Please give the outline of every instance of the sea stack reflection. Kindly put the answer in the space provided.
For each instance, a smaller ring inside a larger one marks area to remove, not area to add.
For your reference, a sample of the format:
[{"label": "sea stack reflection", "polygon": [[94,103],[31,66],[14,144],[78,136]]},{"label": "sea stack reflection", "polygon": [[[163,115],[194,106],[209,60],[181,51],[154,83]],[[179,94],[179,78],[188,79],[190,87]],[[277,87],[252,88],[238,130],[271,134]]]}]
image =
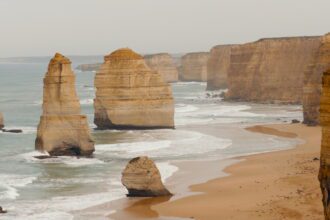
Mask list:
[{"label": "sea stack reflection", "polygon": [[146,64],[142,56],[127,48],[117,50],[104,58],[105,61],[97,73],[95,78],[96,96],[94,103],[95,113],[94,122],[99,129],[130,129],[165,128],[174,128],[174,104],[171,87],[164,81],[159,73],[150,69]]},{"label": "sea stack reflection", "polygon": [[45,76],[44,80],[43,99],[43,113],[40,119],[35,146],[36,150],[43,152],[47,152],[52,156],[62,156],[66,155],[83,156],[90,156],[94,150],[94,143],[91,137],[86,116],[81,114],[80,105],[75,88],[75,76],[71,68],[71,61],[62,55],[57,53],[51,60],[48,67],[48,71]]}]

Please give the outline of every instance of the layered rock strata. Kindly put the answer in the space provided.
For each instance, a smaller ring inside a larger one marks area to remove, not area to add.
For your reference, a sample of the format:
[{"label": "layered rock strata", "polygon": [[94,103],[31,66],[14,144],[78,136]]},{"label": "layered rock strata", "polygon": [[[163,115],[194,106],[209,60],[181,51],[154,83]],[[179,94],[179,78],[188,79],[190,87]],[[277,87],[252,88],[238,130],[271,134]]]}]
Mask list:
[{"label": "layered rock strata", "polygon": [[173,59],[170,54],[166,53],[162,53],[158,54],[155,54],[143,56],[147,65],[153,70],[158,72],[162,76],[166,83],[167,82],[174,82],[178,81],[178,71],[175,64]]},{"label": "layered rock strata", "polygon": [[323,74],[322,92],[320,104],[320,121],[322,128],[321,154],[320,163],[319,177],[320,185],[323,197],[324,212],[326,220],[330,220],[330,162],[330,69]]},{"label": "layered rock strata", "polygon": [[95,63],[97,64],[82,64],[77,66],[76,69],[82,71],[82,72],[91,71],[96,71],[100,68],[101,64],[99,63]]},{"label": "layered rock strata", "polygon": [[44,80],[43,99],[43,103],[42,107],[43,111],[38,127],[37,136],[35,143],[35,149],[43,152],[47,152],[52,156],[74,155],[77,156],[90,156],[94,150],[94,143],[91,137],[86,116],[81,114],[80,105],[75,88],[75,76],[71,68],[71,61],[62,55],[57,53],[51,60],[48,67],[48,71],[45,76]]},{"label": "layered rock strata", "polygon": [[315,125],[319,124],[319,115],[320,99],[322,87],[322,73],[327,70],[330,66],[330,33],[329,33],[322,37],[321,45],[319,48],[314,58],[311,63],[307,68],[305,72],[304,78],[303,97],[303,103],[304,123],[310,125]]},{"label": "layered rock strata", "polygon": [[181,66],[179,74],[179,77],[181,81],[197,81],[206,82],[207,80],[207,62],[209,57],[209,53],[207,52],[198,52],[196,53],[189,53],[185,55],[181,58]]},{"label": "layered rock strata", "polygon": [[122,178],[121,180],[123,185],[127,188],[128,192],[127,196],[132,197],[149,197],[164,196],[168,196],[172,195],[165,187],[162,182],[159,170],[158,169],[153,161],[147,157],[138,157],[133,159],[128,163],[126,167],[122,173]]},{"label": "layered rock strata", "polygon": [[3,115],[0,111],[0,129],[3,129],[4,127],[4,120]]},{"label": "layered rock strata", "polygon": [[227,88],[227,76],[230,65],[231,49],[234,45],[219,45],[214,47],[213,47],[210,52],[210,56],[207,63],[207,90],[216,90],[223,89]]},{"label": "layered rock strata", "polygon": [[95,77],[96,97],[94,101],[94,105],[95,113],[94,122],[99,129],[136,129],[159,128],[174,128],[174,104],[171,86],[164,82],[164,81],[159,73],[150,69],[146,64],[142,56],[127,48],[116,51],[105,57],[105,61],[100,68]]},{"label": "layered rock strata", "polygon": [[320,37],[290,37],[286,38],[274,38],[262,39],[256,42],[235,46],[231,50],[231,61],[228,74],[228,91],[225,97],[227,100],[250,101],[264,103],[269,103],[298,104],[302,103],[302,95],[304,72],[307,66],[311,61],[320,44]]}]

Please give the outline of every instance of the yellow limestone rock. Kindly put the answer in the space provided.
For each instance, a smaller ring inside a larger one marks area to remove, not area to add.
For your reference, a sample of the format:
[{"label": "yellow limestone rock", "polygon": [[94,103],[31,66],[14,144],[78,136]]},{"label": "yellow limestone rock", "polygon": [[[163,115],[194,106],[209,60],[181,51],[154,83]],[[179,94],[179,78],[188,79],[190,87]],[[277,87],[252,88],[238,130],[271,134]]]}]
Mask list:
[{"label": "yellow limestone rock", "polygon": [[303,99],[303,103],[304,123],[308,125],[315,125],[319,124],[319,115],[320,99],[322,87],[322,76],[323,72],[330,68],[330,33],[329,33],[322,37],[322,42],[311,63],[307,68],[304,75]]},{"label": "yellow limestone rock", "polygon": [[178,81],[178,71],[175,64],[174,60],[170,54],[166,53],[161,53],[157,54],[152,54],[144,56],[146,63],[152,70],[156,71],[160,74],[161,74],[165,82],[174,82]]},{"label": "yellow limestone rock", "polygon": [[197,52],[195,53],[189,53],[185,55],[181,58],[181,69],[179,75],[180,80],[183,81],[197,81],[206,82],[207,80],[207,62],[209,57],[209,53],[207,52]]},{"label": "yellow limestone rock", "polygon": [[164,196],[168,196],[172,195],[165,187],[162,182],[159,170],[158,169],[153,161],[147,157],[138,157],[133,159],[128,163],[126,167],[122,173],[122,184],[127,188],[128,192],[127,196],[132,197],[149,197]]},{"label": "yellow limestone rock", "polygon": [[42,107],[43,111],[38,127],[37,136],[35,143],[35,149],[43,152],[47,152],[52,156],[74,155],[77,156],[90,156],[94,150],[94,143],[91,137],[86,116],[81,114],[80,105],[75,88],[75,76],[71,68],[71,61],[62,55],[57,53],[51,60],[48,67],[48,71],[45,76],[44,80],[43,99],[43,103]]},{"label": "yellow limestone rock", "polygon": [[320,164],[319,177],[320,185],[323,196],[323,201],[325,217],[326,220],[330,220],[330,162],[330,69],[323,74],[322,85],[322,92],[320,106],[320,121],[322,128],[321,156],[320,160]]},{"label": "yellow limestone rock", "polygon": [[146,64],[142,56],[127,48],[123,48],[115,51],[104,58],[105,61],[100,68],[95,77],[96,97],[94,101],[94,105],[95,113],[94,122],[99,129],[136,129],[159,128],[174,128],[174,104],[171,86],[164,81],[159,73],[150,69]]}]

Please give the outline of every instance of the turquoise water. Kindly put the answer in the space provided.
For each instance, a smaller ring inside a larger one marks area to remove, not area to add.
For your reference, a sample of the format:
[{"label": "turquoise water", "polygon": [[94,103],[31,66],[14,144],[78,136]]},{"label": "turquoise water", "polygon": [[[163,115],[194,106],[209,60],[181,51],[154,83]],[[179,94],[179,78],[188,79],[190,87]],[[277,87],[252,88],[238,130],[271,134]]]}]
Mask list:
[{"label": "turquoise water", "polygon": [[[148,155],[156,161],[164,180],[178,169],[170,163],[174,161],[203,159],[226,158],[251,153],[268,151],[285,148],[292,146],[297,141],[249,133],[242,128],[253,124],[289,121],[294,118],[301,119],[301,106],[262,105],[243,103],[227,103],[218,98],[206,98],[206,83],[176,83],[172,84],[176,103],[175,130],[115,131],[92,131],[96,144],[95,158],[83,159],[66,157],[54,159],[38,160],[32,157],[39,154],[34,149],[34,141],[41,111],[42,95],[42,80],[47,68],[47,62],[39,63],[0,63],[0,111],[4,113],[6,128],[23,128],[23,134],[16,134],[0,133],[0,205],[9,211],[3,218],[8,219],[73,219],[72,212],[119,198],[124,196],[126,192],[120,182],[120,173],[129,159],[141,155]],[[82,112],[88,116],[91,129],[95,127],[93,123],[93,101],[94,93],[93,84],[94,72],[76,72],[77,78],[76,86],[81,102]],[[198,128],[206,125],[210,129],[218,131],[217,135],[211,132],[198,130]]]}]

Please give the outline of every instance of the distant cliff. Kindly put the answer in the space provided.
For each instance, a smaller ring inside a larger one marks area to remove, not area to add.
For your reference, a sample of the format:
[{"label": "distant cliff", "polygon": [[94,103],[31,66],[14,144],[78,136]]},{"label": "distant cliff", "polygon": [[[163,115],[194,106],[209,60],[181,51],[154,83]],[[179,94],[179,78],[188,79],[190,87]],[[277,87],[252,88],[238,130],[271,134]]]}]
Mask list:
[{"label": "distant cliff", "polygon": [[304,73],[305,68],[311,61],[320,44],[321,37],[289,37],[285,38],[274,38],[262,39],[258,41],[232,47],[231,54],[231,63],[228,74],[228,91],[224,97],[228,100],[251,101],[265,103],[302,103],[302,93]]},{"label": "distant cliff", "polygon": [[207,63],[207,90],[215,90],[227,88],[227,75],[230,65],[230,61],[231,49],[234,45],[219,45],[214,47],[213,47],[210,52],[210,56]]},{"label": "distant cliff", "polygon": [[100,68],[101,64],[102,63],[97,63],[93,64],[82,64],[77,66],[76,69],[84,72],[85,71],[96,71]]},{"label": "distant cliff", "polygon": [[185,55],[181,58],[181,69],[180,67],[179,77],[181,81],[200,81],[204,82],[207,81],[207,62],[209,57],[209,53],[207,52],[198,52],[196,53],[189,53]]},{"label": "distant cliff", "polygon": [[145,55],[144,58],[146,62],[146,63],[151,69],[156,71],[161,74],[161,75],[166,82],[174,82],[178,81],[178,71],[175,64],[174,60],[170,54],[166,53],[158,53],[160,54],[155,54]]},{"label": "distant cliff", "polygon": [[314,58],[311,63],[307,68],[304,75],[303,100],[304,123],[310,125],[315,125],[319,124],[319,115],[320,99],[322,87],[322,73],[327,70],[330,66],[330,33],[329,33],[322,37],[321,45],[319,48]]}]

